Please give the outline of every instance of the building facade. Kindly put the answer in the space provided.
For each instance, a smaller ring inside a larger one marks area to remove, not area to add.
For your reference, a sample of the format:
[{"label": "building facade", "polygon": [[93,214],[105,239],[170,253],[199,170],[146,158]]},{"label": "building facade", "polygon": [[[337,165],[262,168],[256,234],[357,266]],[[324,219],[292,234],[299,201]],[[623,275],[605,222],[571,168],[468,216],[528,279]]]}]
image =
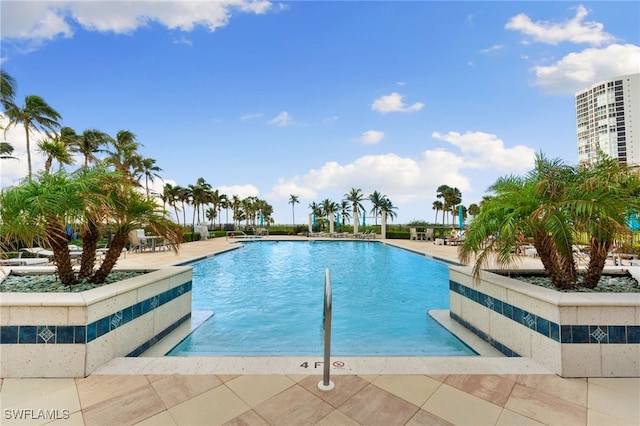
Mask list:
[{"label": "building facade", "polygon": [[578,164],[591,164],[598,160],[598,154],[597,145],[605,154],[617,159],[621,165],[640,166],[640,138],[638,126],[640,125],[640,72],[600,81],[576,93],[575,97],[578,153]]}]

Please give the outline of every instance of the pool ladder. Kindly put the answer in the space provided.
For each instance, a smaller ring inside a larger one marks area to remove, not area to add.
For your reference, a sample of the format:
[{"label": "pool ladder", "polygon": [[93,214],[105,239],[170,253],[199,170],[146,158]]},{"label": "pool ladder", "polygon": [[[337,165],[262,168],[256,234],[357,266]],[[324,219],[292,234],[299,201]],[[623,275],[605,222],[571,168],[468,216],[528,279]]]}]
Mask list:
[{"label": "pool ladder", "polygon": [[324,361],[323,365],[324,369],[323,374],[323,380],[318,383],[318,389],[322,391],[330,391],[334,389],[335,385],[330,379],[330,357],[331,335],[332,303],[332,295],[330,275],[329,269],[325,269],[324,296],[324,309],[323,313],[324,325]]}]

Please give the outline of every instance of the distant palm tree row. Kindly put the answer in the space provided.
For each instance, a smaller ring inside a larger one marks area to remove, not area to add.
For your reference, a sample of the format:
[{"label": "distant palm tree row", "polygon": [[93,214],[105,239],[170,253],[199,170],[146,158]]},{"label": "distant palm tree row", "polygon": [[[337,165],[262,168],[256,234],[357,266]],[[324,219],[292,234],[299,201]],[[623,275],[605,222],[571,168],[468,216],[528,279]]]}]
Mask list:
[{"label": "distant palm tree row", "polygon": [[442,219],[442,224],[444,227],[446,218],[445,214],[450,214],[450,224],[455,227],[455,219],[457,216],[460,208],[462,208],[463,218],[465,221],[468,215],[474,216],[479,213],[479,205],[471,203],[468,208],[465,206],[460,204],[462,200],[462,196],[461,192],[458,188],[445,185],[440,185],[437,189],[436,197],[441,200],[433,201],[432,208],[436,213],[434,223],[437,223],[438,218],[438,214],[441,210],[443,212]]},{"label": "distant palm tree row", "polygon": [[226,211],[225,224],[229,224],[229,211],[231,211],[234,226],[240,226],[242,221],[245,221],[245,226],[257,226],[261,222],[265,224],[273,223],[273,208],[269,203],[254,196],[245,197],[241,200],[239,196],[222,194],[219,190],[215,189],[200,176],[195,184],[184,187],[167,183],[163,186],[163,192],[160,196],[165,207],[174,209],[177,223],[180,223],[180,211],[182,211],[182,223],[187,227],[186,216],[186,207],[190,204],[193,208],[192,224],[199,223],[209,220],[211,226],[215,227],[215,220],[218,219],[218,227],[222,228],[222,209]]},{"label": "distant palm tree row", "polygon": [[[349,192],[343,195],[345,198],[339,203],[333,201],[327,198],[318,203],[313,201],[308,206],[312,214],[319,220],[324,221],[328,221],[331,214],[339,214],[341,222],[343,226],[353,217],[356,223],[360,214],[366,215],[366,210],[362,203],[365,199],[361,189],[352,188]],[[370,212],[374,217],[375,225],[378,224],[377,219],[384,212],[391,221],[397,217],[396,208],[386,195],[383,195],[376,190],[368,198],[373,206]],[[299,197],[291,193],[288,203],[292,205],[292,213],[293,223],[295,226],[295,204],[299,204]]]}]

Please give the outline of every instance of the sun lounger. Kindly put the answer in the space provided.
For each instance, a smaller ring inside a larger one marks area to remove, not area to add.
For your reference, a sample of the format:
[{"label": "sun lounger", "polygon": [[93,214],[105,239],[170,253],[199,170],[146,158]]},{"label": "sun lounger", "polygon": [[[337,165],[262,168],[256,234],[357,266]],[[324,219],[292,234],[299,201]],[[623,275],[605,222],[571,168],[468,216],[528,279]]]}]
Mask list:
[{"label": "sun lounger", "polygon": [[[49,260],[46,258],[36,258],[30,257],[22,258],[23,251],[12,253],[17,255],[16,257],[4,259],[0,259],[0,265],[5,266],[28,266],[45,265],[49,263]],[[10,252],[5,254],[11,254]]]}]

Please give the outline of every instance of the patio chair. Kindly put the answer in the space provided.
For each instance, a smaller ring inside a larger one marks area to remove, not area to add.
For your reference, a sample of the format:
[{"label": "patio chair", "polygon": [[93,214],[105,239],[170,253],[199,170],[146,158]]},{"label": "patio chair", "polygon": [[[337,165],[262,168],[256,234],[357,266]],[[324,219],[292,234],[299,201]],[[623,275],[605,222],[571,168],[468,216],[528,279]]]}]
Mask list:
[{"label": "patio chair", "polygon": [[433,241],[434,239],[434,228],[427,228],[425,231],[425,240],[428,241]]},{"label": "patio chair", "polygon": [[47,258],[37,257],[36,258],[30,257],[23,258],[22,256],[24,252],[21,251],[17,252],[6,252],[1,254],[8,257],[0,259],[0,266],[28,266],[45,265],[49,263],[49,261]]},{"label": "patio chair", "polygon": [[[140,229],[136,229],[129,232],[129,239],[131,244],[129,250],[133,252],[138,251],[142,252],[145,249],[149,247],[147,240],[144,236],[144,230]],[[142,237],[140,236],[142,232]]]},{"label": "patio chair", "polygon": [[417,233],[417,229],[415,228],[410,228],[410,240],[417,240],[418,238]]}]

